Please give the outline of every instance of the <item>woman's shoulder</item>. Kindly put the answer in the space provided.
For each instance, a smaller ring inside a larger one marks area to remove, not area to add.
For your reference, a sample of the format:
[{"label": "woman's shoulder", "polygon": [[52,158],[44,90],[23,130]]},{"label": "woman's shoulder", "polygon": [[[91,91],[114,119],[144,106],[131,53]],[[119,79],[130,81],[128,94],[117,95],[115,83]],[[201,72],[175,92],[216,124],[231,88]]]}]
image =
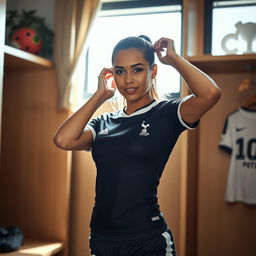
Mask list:
[{"label": "woman's shoulder", "polygon": [[182,100],[181,98],[169,98],[171,99],[167,99],[161,100],[157,106],[160,108],[165,108],[178,106]]}]

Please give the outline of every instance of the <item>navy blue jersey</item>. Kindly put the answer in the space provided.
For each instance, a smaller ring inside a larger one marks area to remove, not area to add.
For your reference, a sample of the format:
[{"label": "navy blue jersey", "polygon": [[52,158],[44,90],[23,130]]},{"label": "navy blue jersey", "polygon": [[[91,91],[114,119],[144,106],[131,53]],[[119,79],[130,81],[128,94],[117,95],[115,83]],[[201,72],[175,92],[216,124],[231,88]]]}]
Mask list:
[{"label": "navy blue jersey", "polygon": [[90,226],[93,232],[109,237],[117,238],[128,237],[141,237],[145,235],[161,232],[167,228],[165,221],[160,211],[157,196],[157,189],[163,170],[171,152],[181,132],[190,127],[182,119],[180,115],[179,108],[182,101],[180,100],[153,102],[129,115],[123,110],[116,112],[104,114],[99,117],[92,120],[87,126],[92,132],[94,137],[92,148],[92,155],[97,167],[96,192],[95,203]]}]

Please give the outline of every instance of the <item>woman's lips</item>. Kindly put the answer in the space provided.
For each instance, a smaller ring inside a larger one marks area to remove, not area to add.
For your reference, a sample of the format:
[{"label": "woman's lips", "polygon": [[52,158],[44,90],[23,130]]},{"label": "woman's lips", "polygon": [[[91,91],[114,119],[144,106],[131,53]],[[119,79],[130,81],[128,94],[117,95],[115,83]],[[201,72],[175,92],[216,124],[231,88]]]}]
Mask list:
[{"label": "woman's lips", "polygon": [[130,87],[130,88],[123,89],[125,90],[127,94],[131,94],[135,93],[138,88],[134,87]]}]

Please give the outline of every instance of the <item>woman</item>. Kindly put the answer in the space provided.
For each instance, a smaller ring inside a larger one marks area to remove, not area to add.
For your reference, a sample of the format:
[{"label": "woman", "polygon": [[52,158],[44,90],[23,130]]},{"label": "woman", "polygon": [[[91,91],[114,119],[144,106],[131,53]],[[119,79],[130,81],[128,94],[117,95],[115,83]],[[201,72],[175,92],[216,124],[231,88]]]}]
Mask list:
[{"label": "woman", "polygon": [[[66,150],[91,150],[97,168],[96,197],[90,225],[91,229],[90,245],[91,255],[102,256],[147,256],[176,255],[175,248],[170,230],[166,224],[157,202],[157,187],[165,165],[174,146],[181,132],[187,129],[192,129],[196,127],[200,119],[220,98],[220,90],[212,79],[181,57],[176,53],[173,40],[166,38],[161,38],[153,46],[146,36],[129,37],[122,40],[115,46],[112,56],[112,69],[104,68],[98,78],[98,89],[92,97],[58,129],[54,137],[54,142],[57,147]],[[156,97],[156,90],[154,82],[157,72],[157,66],[154,61],[155,52],[161,63],[174,67],[180,74],[186,82],[192,94],[182,99],[157,102]],[[116,88],[125,99],[126,107],[122,110],[116,112],[104,114],[90,121],[93,114],[106,100],[114,96]],[[106,77],[110,73],[114,78],[113,87],[108,87]]]}]

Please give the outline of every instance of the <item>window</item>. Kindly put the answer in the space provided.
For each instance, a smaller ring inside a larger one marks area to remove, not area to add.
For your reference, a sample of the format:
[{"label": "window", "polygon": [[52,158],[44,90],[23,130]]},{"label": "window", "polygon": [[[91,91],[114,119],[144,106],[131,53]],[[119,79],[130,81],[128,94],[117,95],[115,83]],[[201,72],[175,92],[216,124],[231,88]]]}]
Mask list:
[{"label": "window", "polygon": [[207,24],[205,32],[206,37],[205,40],[206,43],[205,48],[205,53],[210,53],[213,55],[240,54],[252,53],[256,53],[256,31],[256,1],[254,0],[223,1],[219,1],[207,0],[206,3],[206,24]]},{"label": "window", "polygon": [[[112,2],[108,1],[102,4],[102,8],[95,20],[88,43],[89,45],[86,57],[86,68],[84,98],[87,98],[95,92],[97,87],[97,77],[103,67],[111,67],[111,57],[113,48],[120,39],[130,36],[137,36],[143,34],[149,36],[153,42],[164,36],[174,39],[176,50],[180,55],[181,51],[181,22],[182,18],[180,1],[167,0],[163,1],[148,1],[128,1]],[[158,92],[160,96],[165,94],[179,94],[180,90],[180,77],[177,71],[170,67],[159,63],[156,56],[156,62],[159,66],[157,81]]]}]

